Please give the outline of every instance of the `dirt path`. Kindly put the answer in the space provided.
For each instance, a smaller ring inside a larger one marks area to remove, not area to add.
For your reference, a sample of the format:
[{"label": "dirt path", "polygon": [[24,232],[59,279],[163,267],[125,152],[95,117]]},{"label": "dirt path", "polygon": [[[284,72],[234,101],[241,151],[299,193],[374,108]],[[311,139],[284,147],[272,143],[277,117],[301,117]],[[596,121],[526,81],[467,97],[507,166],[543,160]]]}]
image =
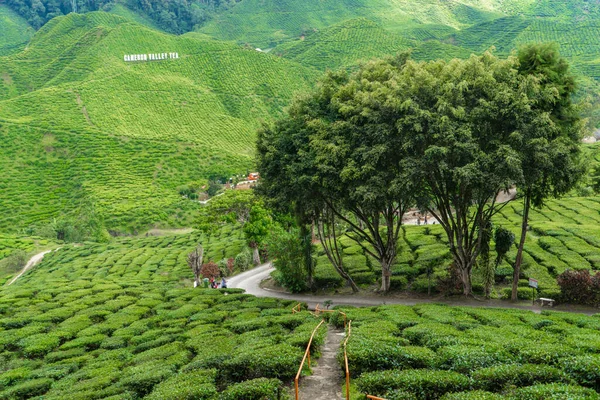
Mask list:
[{"label": "dirt path", "polygon": [[53,250],[47,250],[32,256],[25,266],[20,272],[20,273],[16,276],[7,284],[7,286],[11,285],[20,277],[27,271],[41,261],[46,254],[56,250],[59,250],[57,249]]},{"label": "dirt path", "polygon": [[321,356],[312,366],[312,375],[301,378],[299,388],[299,396],[300,400],[340,400],[344,398],[342,393],[343,375],[337,360],[337,355],[344,339],[345,335],[343,330],[333,329],[330,325],[327,335],[326,340],[321,350]]},{"label": "dirt path", "polygon": [[275,269],[268,263],[228,279],[228,287],[245,289],[246,293],[261,297],[271,297],[304,302],[312,309],[318,304],[322,304],[329,299],[333,305],[370,306],[390,304],[411,305],[434,303],[440,303],[457,306],[501,308],[508,308],[528,310],[539,313],[543,310],[551,310],[581,313],[591,315],[599,313],[599,310],[587,307],[565,307],[559,306],[552,308],[510,303],[499,300],[479,300],[463,298],[448,299],[444,298],[412,298],[399,295],[385,295],[360,293],[356,295],[351,294],[337,295],[333,294],[325,295],[295,294],[267,289],[259,287],[262,281],[269,278],[270,273]]}]

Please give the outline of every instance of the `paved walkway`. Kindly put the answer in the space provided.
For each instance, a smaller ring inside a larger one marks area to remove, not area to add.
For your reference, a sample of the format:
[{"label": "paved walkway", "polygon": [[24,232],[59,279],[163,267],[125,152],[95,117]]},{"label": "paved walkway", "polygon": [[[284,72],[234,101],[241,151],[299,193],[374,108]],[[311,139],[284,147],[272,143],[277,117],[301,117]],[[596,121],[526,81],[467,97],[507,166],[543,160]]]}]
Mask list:
[{"label": "paved walkway", "polygon": [[478,300],[467,298],[455,298],[451,299],[439,298],[409,298],[392,295],[366,294],[362,293],[358,294],[330,295],[295,294],[262,288],[259,283],[268,278],[274,269],[269,262],[253,269],[230,278],[228,282],[228,287],[245,289],[246,293],[261,297],[271,297],[307,303],[308,307],[312,309],[318,304],[322,304],[328,300],[332,301],[332,305],[371,306],[391,304],[411,305],[433,303],[440,303],[457,306],[503,308],[508,308],[528,310],[539,313],[543,310],[574,312],[592,315],[600,312],[598,309],[582,307],[568,307],[559,306],[552,308],[511,303],[506,301],[496,300]]}]

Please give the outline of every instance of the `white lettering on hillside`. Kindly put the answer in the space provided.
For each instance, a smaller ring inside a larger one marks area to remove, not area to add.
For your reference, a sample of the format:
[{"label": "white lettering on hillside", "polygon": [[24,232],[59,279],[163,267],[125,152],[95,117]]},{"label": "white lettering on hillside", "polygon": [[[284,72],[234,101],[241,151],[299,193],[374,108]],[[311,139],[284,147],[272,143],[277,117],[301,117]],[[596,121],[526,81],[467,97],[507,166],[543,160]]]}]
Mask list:
[{"label": "white lettering on hillside", "polygon": [[178,52],[171,52],[167,53],[158,53],[138,54],[134,54],[124,55],[124,61],[127,62],[150,61],[154,61],[178,59],[180,58]]}]

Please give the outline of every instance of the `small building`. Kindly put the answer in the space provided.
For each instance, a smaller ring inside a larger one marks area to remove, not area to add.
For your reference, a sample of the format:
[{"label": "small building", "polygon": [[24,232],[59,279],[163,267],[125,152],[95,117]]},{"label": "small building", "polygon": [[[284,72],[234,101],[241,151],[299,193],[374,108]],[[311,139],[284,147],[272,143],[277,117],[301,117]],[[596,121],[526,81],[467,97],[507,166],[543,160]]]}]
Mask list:
[{"label": "small building", "polygon": [[248,177],[248,181],[257,181],[259,178],[259,173],[257,172],[251,172],[253,173],[249,173]]}]

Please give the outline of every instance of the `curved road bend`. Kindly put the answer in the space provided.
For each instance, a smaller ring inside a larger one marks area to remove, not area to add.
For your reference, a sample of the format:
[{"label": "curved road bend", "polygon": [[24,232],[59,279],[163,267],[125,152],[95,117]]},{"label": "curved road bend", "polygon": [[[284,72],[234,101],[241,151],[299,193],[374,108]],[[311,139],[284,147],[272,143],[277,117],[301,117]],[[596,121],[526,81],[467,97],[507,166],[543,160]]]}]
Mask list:
[{"label": "curved road bend", "polygon": [[[294,294],[261,288],[260,283],[269,277],[274,269],[269,262],[253,269],[230,278],[227,283],[229,288],[237,288],[244,289],[246,293],[261,297],[271,297],[307,303],[309,309],[314,309],[317,304],[322,304],[327,300],[332,301],[332,305],[371,306],[389,304],[411,305],[431,303],[441,303],[456,306],[462,306],[496,308],[511,308],[527,310],[539,313],[543,310],[553,310],[552,308],[542,308],[538,306],[529,306],[517,305],[498,301],[496,302],[481,301],[470,299],[454,299],[450,300],[438,299],[419,299],[387,297],[376,295],[372,296],[364,295],[326,295]],[[591,315],[600,311],[590,308],[579,308],[575,310],[565,309],[559,307],[554,310],[581,313]]]}]

